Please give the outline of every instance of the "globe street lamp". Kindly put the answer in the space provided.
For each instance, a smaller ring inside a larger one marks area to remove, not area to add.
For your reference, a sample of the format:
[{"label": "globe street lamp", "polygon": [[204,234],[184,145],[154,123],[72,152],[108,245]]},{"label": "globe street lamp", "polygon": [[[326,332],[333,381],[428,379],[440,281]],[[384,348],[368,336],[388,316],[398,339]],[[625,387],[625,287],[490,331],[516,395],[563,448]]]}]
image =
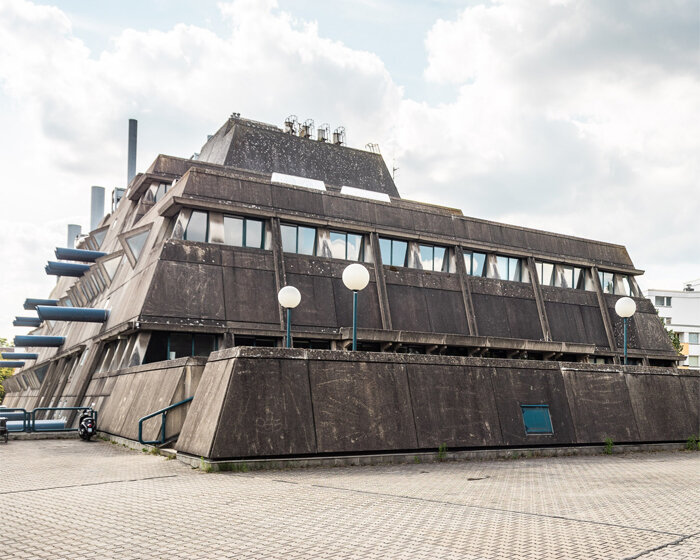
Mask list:
[{"label": "globe street lamp", "polygon": [[349,289],[353,291],[353,336],[352,349],[354,352],[357,348],[357,302],[358,292],[366,287],[370,278],[368,270],[362,265],[358,263],[354,263],[345,268],[342,275],[342,279],[345,286]]},{"label": "globe street lamp", "polygon": [[298,289],[292,286],[284,286],[278,293],[278,301],[282,307],[286,308],[287,312],[286,339],[286,348],[292,348],[291,333],[291,310],[299,305],[301,299],[301,295]]},{"label": "globe street lamp", "polygon": [[621,297],[615,304],[615,311],[623,319],[624,327],[624,364],[627,365],[627,324],[628,318],[632,317],[636,311],[636,305],[633,299],[629,297]]}]

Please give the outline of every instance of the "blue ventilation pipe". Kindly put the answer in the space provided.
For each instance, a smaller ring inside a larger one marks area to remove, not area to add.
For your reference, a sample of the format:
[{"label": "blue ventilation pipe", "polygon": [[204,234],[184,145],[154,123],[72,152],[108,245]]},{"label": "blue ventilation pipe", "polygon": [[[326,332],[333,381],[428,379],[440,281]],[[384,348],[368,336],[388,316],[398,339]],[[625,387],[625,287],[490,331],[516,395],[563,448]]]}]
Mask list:
[{"label": "blue ventilation pipe", "polygon": [[24,303],[24,310],[35,310],[37,305],[54,306],[58,305],[59,300],[45,299],[27,298]]},{"label": "blue ventilation pipe", "polygon": [[25,336],[15,336],[14,341],[14,347],[59,347],[65,343],[65,337],[61,336],[23,335]]},{"label": "blue ventilation pipe", "polygon": [[20,368],[24,366],[26,362],[20,361],[13,361],[1,360],[0,363],[0,368]]},{"label": "blue ventilation pipe", "polygon": [[13,326],[18,327],[38,327],[41,325],[42,321],[39,317],[21,317],[17,316],[13,322]]},{"label": "blue ventilation pipe", "polygon": [[27,359],[34,360],[38,359],[38,353],[10,352],[2,352],[1,354],[3,359],[11,360],[14,359]]},{"label": "blue ventilation pipe", "polygon": [[46,273],[49,275],[75,277],[81,277],[90,269],[90,265],[63,262],[49,261],[45,269]]},{"label": "blue ventilation pipe", "polygon": [[42,320],[64,321],[83,322],[90,322],[103,323],[109,318],[109,310],[105,309],[53,306],[37,306],[37,313]]},{"label": "blue ventilation pipe", "polygon": [[107,255],[107,253],[96,251],[82,249],[68,248],[63,248],[57,247],[55,250],[55,255],[57,259],[64,260],[86,262],[94,262],[99,258]]}]

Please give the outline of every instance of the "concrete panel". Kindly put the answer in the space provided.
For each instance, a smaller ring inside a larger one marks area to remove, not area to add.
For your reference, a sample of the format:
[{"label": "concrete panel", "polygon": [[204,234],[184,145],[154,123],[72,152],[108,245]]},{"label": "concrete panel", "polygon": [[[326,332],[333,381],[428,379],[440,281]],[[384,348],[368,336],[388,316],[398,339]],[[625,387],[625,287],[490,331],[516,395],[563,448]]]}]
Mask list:
[{"label": "concrete panel", "polygon": [[477,326],[478,331],[481,336],[493,336],[511,338],[510,328],[506,310],[505,302],[503,298],[496,296],[485,295],[477,293],[472,293],[472,298]]},{"label": "concrete panel", "polygon": [[[546,445],[575,442],[575,433],[563,379],[556,363],[551,366],[543,369],[496,367],[493,371],[493,382],[504,445]],[[554,433],[550,435],[534,434],[526,434],[520,404],[548,404]]]},{"label": "concrete panel", "polygon": [[221,267],[209,265],[178,262],[161,261],[158,266],[142,310],[142,314],[166,317],[225,320],[225,313],[222,271]]},{"label": "concrete panel", "polygon": [[271,324],[275,328],[279,328],[279,315],[274,271],[253,270],[246,268],[223,268],[224,297],[227,321],[240,321]]},{"label": "concrete panel", "polygon": [[[370,282],[367,287],[358,294],[358,303],[357,318],[358,328],[381,329],[382,325],[376,282]],[[336,318],[338,327],[352,327],[352,292],[345,287],[341,278],[332,278],[332,283],[335,305]]]},{"label": "concrete panel", "polygon": [[394,330],[400,330],[426,332],[433,332],[433,327],[430,321],[430,315],[428,311],[428,306],[423,289],[415,287],[404,286],[396,284],[387,284],[387,289],[388,299],[391,311],[392,325]]},{"label": "concrete panel", "polygon": [[220,423],[221,411],[228,394],[228,388],[234,364],[233,360],[219,360],[207,362],[193,400],[190,404],[189,410],[176,445],[178,451],[197,456],[210,457],[212,446]]},{"label": "concrete panel", "polygon": [[448,448],[478,446],[495,446],[503,444],[494,394],[491,385],[491,372],[489,368],[438,365],[410,364],[407,368],[410,385],[418,445],[421,448],[436,448],[445,443]]},{"label": "concrete panel", "polygon": [[684,386],[677,375],[644,375],[626,374],[626,381],[635,415],[641,441],[678,441],[687,439],[691,434],[695,433],[697,426],[693,424],[693,418],[687,406],[686,397],[683,392]]},{"label": "concrete panel", "polygon": [[336,308],[334,298],[333,281],[330,277],[308,276],[287,273],[287,283],[296,287],[301,292],[301,302],[298,307],[293,310],[292,319],[293,326],[328,327],[336,327],[338,323],[335,312]]},{"label": "concrete panel", "polygon": [[555,341],[585,343],[595,344],[595,342],[587,338],[587,334],[582,314],[579,305],[570,305],[561,303],[549,302],[545,302],[545,308],[549,323],[552,339]]},{"label": "concrete panel", "polygon": [[442,333],[449,333],[469,335],[469,331],[464,304],[464,300],[461,292],[429,289],[425,288],[423,292],[429,315],[429,319],[433,332]]},{"label": "concrete panel", "polygon": [[639,441],[639,434],[624,375],[617,371],[592,371],[563,369],[562,372],[575,429],[577,443],[601,443],[609,436],[617,443]]},{"label": "concrete panel", "polygon": [[700,374],[692,375],[687,375],[683,374],[679,376],[679,380],[686,398],[686,405],[689,415],[690,427],[694,426],[694,434],[700,437]]},{"label": "concrete panel", "polygon": [[406,449],[418,448],[405,368],[401,363],[370,363],[358,360],[352,361],[309,361],[310,382],[313,401],[318,452],[357,452]]},{"label": "concrete panel", "polygon": [[287,360],[280,364],[280,360],[239,358],[235,362],[226,398],[224,402],[218,429],[210,457],[217,459],[222,458],[310,454],[316,451],[313,417],[308,381],[307,362],[303,360]]}]

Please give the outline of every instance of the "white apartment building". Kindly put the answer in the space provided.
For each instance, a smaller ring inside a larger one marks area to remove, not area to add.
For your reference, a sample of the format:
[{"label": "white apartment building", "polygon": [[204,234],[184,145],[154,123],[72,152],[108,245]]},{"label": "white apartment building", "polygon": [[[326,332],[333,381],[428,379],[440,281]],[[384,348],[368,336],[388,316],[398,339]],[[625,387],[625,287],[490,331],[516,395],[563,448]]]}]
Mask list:
[{"label": "white apartment building", "polygon": [[646,296],[651,300],[664,322],[666,327],[678,333],[682,348],[682,352],[686,357],[685,361],[678,367],[700,368],[700,278],[686,284],[683,290],[665,290],[651,289],[646,292]]}]

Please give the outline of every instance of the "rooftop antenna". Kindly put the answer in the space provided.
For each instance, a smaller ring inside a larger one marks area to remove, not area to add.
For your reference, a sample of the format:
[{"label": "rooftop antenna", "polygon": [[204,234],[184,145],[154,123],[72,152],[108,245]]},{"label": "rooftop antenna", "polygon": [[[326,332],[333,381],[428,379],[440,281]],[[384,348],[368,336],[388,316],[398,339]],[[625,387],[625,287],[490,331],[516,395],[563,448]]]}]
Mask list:
[{"label": "rooftop antenna", "polygon": [[300,127],[299,136],[303,138],[310,138],[313,136],[314,126],[314,120],[309,118],[304,121],[304,123]]},{"label": "rooftop antenna", "polygon": [[285,123],[285,133],[296,135],[297,133],[298,119],[296,115],[291,115],[286,118]]},{"label": "rooftop antenna", "polygon": [[395,175],[396,171],[400,169],[400,168],[396,166],[396,162],[394,161],[392,164],[392,180],[395,180]]},{"label": "rooftop antenna", "polygon": [[130,184],[136,173],[136,162],[137,140],[137,119],[129,119],[128,124],[128,158],[127,181],[127,186]]},{"label": "rooftop antenna", "polygon": [[376,143],[368,143],[367,142],[366,147],[368,151],[373,153],[380,154],[380,149],[378,144]]},{"label": "rooftop antenna", "polygon": [[235,119],[239,119],[241,114],[240,112],[233,112],[230,118]]},{"label": "rooftop antenna", "polygon": [[327,123],[323,123],[318,127],[317,132],[317,140],[320,142],[327,142],[330,138],[330,125]]},{"label": "rooftop antenna", "polygon": [[333,144],[339,145],[343,145],[346,141],[346,134],[345,127],[339,126],[334,130],[333,135]]}]

